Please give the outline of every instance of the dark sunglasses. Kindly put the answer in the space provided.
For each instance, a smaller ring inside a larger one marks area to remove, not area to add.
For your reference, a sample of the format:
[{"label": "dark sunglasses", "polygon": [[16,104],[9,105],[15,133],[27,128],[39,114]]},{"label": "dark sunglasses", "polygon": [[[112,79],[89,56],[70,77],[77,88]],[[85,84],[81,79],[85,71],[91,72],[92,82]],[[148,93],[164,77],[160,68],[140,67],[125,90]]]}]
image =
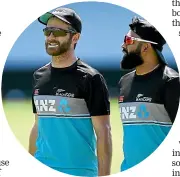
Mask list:
[{"label": "dark sunglasses", "polygon": [[137,38],[125,35],[124,40],[124,44],[129,45],[135,44],[134,43],[134,41],[138,41],[151,43],[154,44],[158,44],[158,43],[146,40],[140,39],[142,38]]},{"label": "dark sunglasses", "polygon": [[75,30],[71,29],[66,30],[64,29],[53,27],[47,27],[43,29],[44,35],[46,36],[50,36],[51,32],[52,33],[54,37],[58,37],[62,36],[62,37],[67,35],[67,33],[71,33],[74,34],[77,32]]}]

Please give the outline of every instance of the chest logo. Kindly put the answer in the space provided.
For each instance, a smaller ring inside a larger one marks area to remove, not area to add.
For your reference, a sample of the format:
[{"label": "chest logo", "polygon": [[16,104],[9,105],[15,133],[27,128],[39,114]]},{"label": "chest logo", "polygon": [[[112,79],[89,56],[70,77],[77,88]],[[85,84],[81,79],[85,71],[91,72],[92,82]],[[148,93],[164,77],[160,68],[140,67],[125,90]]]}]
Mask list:
[{"label": "chest logo", "polygon": [[35,100],[35,104],[37,111],[37,112],[42,113],[46,113],[50,112],[53,113],[58,112],[56,113],[66,114],[71,112],[71,106],[70,108],[68,99],[64,98],[61,98],[59,101],[51,99],[47,100],[49,99],[41,100]]},{"label": "chest logo", "polygon": [[136,98],[136,101],[142,102],[140,101],[145,102],[151,102],[152,100],[152,98],[148,97],[144,97],[144,95],[142,94],[138,94]]},{"label": "chest logo", "polygon": [[150,117],[150,113],[147,108],[145,104],[141,104],[138,106],[124,106],[120,107],[120,111],[121,119],[138,119],[136,118],[141,119],[148,119]]},{"label": "chest logo", "polygon": [[61,113],[69,113],[71,109],[70,108],[68,104],[68,100],[64,98],[65,99],[61,99],[59,103],[59,107],[58,108]]},{"label": "chest logo", "polygon": [[72,93],[67,93],[65,90],[61,89],[57,89],[56,94],[54,94],[58,96],[69,97],[74,97],[74,94]]},{"label": "chest logo", "polygon": [[44,112],[42,111],[49,112],[56,112],[55,104],[55,100],[35,100],[35,105],[38,112]]}]

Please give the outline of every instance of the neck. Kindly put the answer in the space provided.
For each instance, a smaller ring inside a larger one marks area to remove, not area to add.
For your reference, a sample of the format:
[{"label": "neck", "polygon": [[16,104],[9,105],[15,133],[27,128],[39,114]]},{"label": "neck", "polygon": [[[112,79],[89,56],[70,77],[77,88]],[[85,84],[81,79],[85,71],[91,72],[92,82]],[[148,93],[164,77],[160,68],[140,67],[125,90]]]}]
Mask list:
[{"label": "neck", "polygon": [[58,56],[52,56],[52,67],[57,68],[63,68],[71,66],[77,59],[76,58],[74,52],[69,51],[67,52],[66,52]]},{"label": "neck", "polygon": [[144,75],[151,72],[159,66],[159,62],[157,58],[157,60],[152,60],[152,58],[145,61],[151,61],[149,62],[145,62],[141,65],[136,67],[136,74],[139,75]]}]

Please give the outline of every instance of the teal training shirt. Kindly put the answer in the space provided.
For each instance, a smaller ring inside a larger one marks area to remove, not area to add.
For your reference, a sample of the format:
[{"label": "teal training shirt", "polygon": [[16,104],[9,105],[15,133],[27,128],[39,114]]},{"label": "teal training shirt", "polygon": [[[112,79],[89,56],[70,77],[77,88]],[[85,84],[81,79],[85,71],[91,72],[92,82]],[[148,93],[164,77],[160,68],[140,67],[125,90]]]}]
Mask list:
[{"label": "teal training shirt", "polygon": [[98,172],[98,166],[96,152],[96,139],[92,123],[91,116],[107,115],[110,114],[110,109],[109,96],[105,80],[100,73],[83,62],[79,58],[72,66],[65,68],[54,68],[49,64],[37,70],[34,74],[34,85],[32,101],[33,105],[33,112],[38,114],[38,137],[36,142],[37,150],[34,157],[43,163],[48,166],[55,169],[62,169],[62,171],[67,171],[64,169],[71,169],[86,171],[86,172],[79,173],[87,177],[87,170],[89,170],[89,176],[97,176]]},{"label": "teal training shirt", "polygon": [[124,135],[123,140],[123,145],[124,159],[121,165],[121,171],[126,170],[136,165],[141,162],[145,159],[156,150],[163,141],[169,132],[171,128],[175,118],[177,111],[179,103],[180,86],[179,81],[179,76],[177,72],[167,66],[161,65],[153,71],[147,74],[143,75],[136,75],[135,71],[130,72],[122,77],[119,83],[119,91],[120,89],[119,102],[120,115],[123,125],[123,131]]}]

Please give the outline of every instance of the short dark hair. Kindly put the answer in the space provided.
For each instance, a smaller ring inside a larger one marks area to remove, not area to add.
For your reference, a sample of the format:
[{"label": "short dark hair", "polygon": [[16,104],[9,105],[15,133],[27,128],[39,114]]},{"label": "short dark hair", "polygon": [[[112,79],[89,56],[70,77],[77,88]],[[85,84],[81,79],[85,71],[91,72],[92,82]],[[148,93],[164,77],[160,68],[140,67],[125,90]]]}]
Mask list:
[{"label": "short dark hair", "polygon": [[[70,33],[70,34],[70,39],[72,39],[72,37],[76,34]],[[76,48],[77,44],[76,42],[74,45],[74,50]]]}]

